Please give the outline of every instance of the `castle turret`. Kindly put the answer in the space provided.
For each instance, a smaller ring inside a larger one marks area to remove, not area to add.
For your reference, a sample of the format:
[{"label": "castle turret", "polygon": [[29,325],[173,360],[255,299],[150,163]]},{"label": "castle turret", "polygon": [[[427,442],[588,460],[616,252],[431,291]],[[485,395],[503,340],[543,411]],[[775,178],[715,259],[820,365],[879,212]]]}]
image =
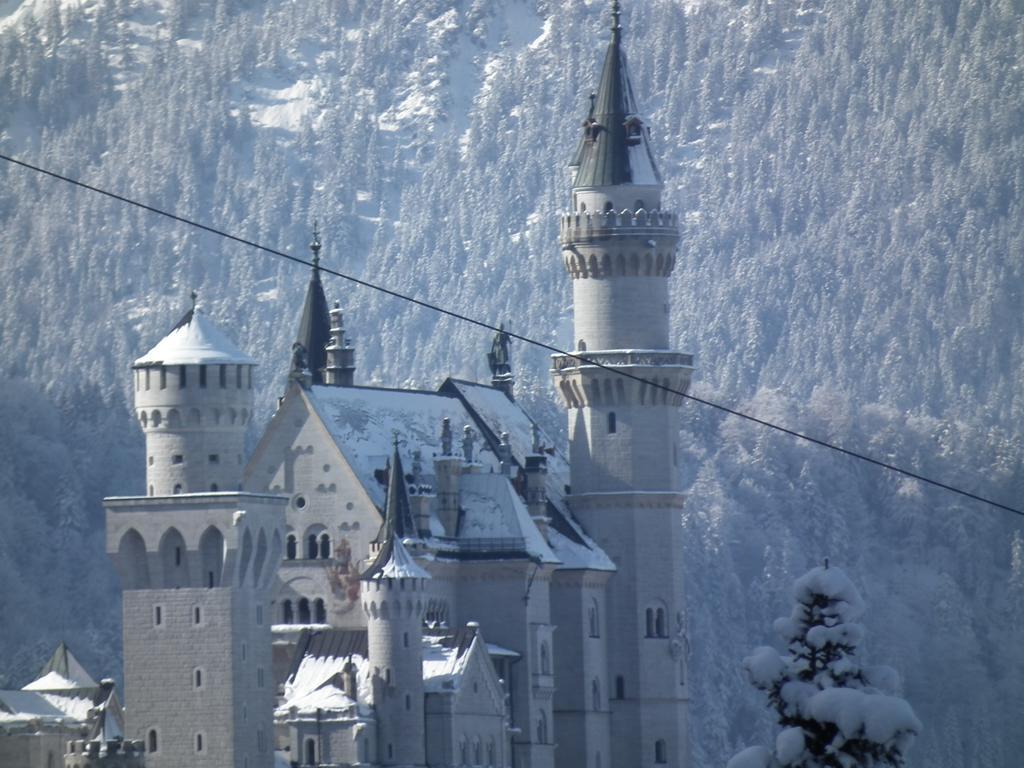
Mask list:
[{"label": "castle turret", "polygon": [[[107,549],[121,577],[123,600],[125,698],[127,705],[126,741],[145,742],[147,768],[272,768],[273,762],[271,651],[269,589],[282,556],[285,497],[235,492],[241,478],[244,431],[251,415],[254,360],[238,350],[205,316],[194,307],[156,347],[135,363],[136,405],[146,434],[149,496],[106,499]],[[126,766],[135,757],[122,753]]]},{"label": "castle turret", "polygon": [[450,420],[446,417],[442,421],[441,453],[434,461],[438,510],[438,516],[446,536],[453,537],[457,535],[459,513],[460,481],[463,469],[463,459],[454,453],[453,436]]},{"label": "castle turret", "polygon": [[344,328],[343,313],[338,302],[335,302],[334,308],[330,310],[330,340],[326,348],[326,363],[324,383],[331,386],[353,386],[355,369],[355,351],[346,335]]},{"label": "castle turret", "polygon": [[430,575],[414,561],[406,547],[412,522],[409,512],[409,503],[396,442],[392,459],[385,518],[378,540],[379,544],[374,560],[362,575],[361,599],[367,622],[369,661],[373,674],[372,700],[377,716],[378,755],[380,765],[408,768],[426,765],[422,641],[422,625],[427,599],[426,588]]},{"label": "castle turret", "polygon": [[[578,150],[570,165],[574,174],[570,211],[561,216],[561,247],[565,266],[572,280],[576,355],[553,357],[555,383],[568,411],[571,467],[570,504],[576,517],[616,563],[617,571],[608,582],[608,673],[617,695],[611,699],[612,766],[639,765],[655,762],[681,768],[686,764],[686,689],[680,660],[671,653],[671,634],[681,631],[683,594],[680,470],[678,464],[678,407],[684,394],[690,384],[692,356],[669,349],[669,278],[674,270],[679,237],[676,214],[663,208],[661,180],[650,145],[650,133],[637,108],[623,47],[619,2],[612,2],[611,32],[597,93],[591,97]],[[589,715],[582,710],[559,712],[562,734],[583,729]],[[559,749],[559,764],[590,765],[571,761],[580,746],[567,739]]]},{"label": "castle turret", "polygon": [[208,491],[233,491],[239,488],[244,467],[243,460],[245,433],[252,416],[254,359],[244,354],[195,304],[165,337],[133,365],[136,414],[146,436],[147,459],[146,474],[148,495],[157,496]]}]

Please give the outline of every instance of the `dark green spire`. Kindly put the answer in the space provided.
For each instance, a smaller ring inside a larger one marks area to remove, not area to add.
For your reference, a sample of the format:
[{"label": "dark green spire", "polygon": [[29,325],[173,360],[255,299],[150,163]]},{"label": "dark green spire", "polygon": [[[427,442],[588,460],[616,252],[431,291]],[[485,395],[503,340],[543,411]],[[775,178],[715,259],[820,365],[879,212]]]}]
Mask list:
[{"label": "dark green spire", "polygon": [[378,578],[395,555],[396,548],[404,550],[403,540],[411,538],[418,539],[419,535],[412,514],[403,467],[399,453],[397,433],[394,439],[393,452],[390,463],[384,521],[374,542],[378,547],[377,554],[369,567],[362,575],[363,579]]},{"label": "dark green spire", "polygon": [[646,128],[639,117],[630,79],[622,39],[621,14],[618,0],[613,0],[611,14],[611,35],[597,92],[590,97],[591,102],[588,116],[584,123],[582,140],[570,167],[578,167],[574,187],[612,186],[622,184],[660,184],[660,177],[649,148]]},{"label": "dark green spire", "polygon": [[321,248],[320,235],[316,221],[314,223],[311,247],[313,268],[307,291],[296,342],[303,347],[307,368],[310,372],[313,384],[324,384],[324,369],[326,365],[326,347],[330,340],[330,326],[329,309],[320,278],[319,257]]}]

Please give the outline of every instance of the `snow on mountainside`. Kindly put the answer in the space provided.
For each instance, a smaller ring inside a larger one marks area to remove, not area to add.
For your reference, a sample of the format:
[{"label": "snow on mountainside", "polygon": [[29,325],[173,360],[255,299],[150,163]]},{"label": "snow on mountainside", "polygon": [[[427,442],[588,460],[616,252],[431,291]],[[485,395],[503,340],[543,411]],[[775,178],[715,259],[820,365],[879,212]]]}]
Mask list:
[{"label": "snow on mountainside", "polygon": [[[638,0],[625,4],[626,37],[637,96],[651,121],[670,205],[687,221],[674,282],[674,328],[679,346],[697,355],[696,392],[1019,506],[1024,496],[1023,253],[1024,12],[1011,0],[869,0],[828,4],[815,0]],[[570,343],[571,293],[558,251],[556,216],[568,201],[566,168],[604,48],[607,3],[597,0],[310,0],[288,4],[261,0],[36,0],[0,4],[0,150],[301,255],[314,215],[321,219],[327,264],[551,342]],[[63,636],[97,675],[117,671],[105,652],[119,647],[116,584],[102,549],[101,495],[142,489],[142,437],[130,426],[128,366],[177,321],[194,286],[212,317],[262,363],[261,412],[268,418],[283,381],[306,277],[303,270],[5,165],[0,174],[0,390],[0,616],[21,618],[0,623],[0,685],[24,682]],[[771,717],[741,676],[743,655],[767,639],[791,580],[827,554],[848,571],[869,604],[869,657],[901,670],[905,694],[926,727],[910,755],[911,766],[1014,766],[1024,747],[1015,714],[1024,711],[1024,568],[1018,520],[692,406],[685,406],[686,511],[694,765],[721,765],[744,744],[770,743]],[[485,379],[488,334],[339,281],[327,281],[357,339],[360,381],[430,385],[446,375]],[[562,428],[542,352],[514,348],[520,395],[553,434]]]}]

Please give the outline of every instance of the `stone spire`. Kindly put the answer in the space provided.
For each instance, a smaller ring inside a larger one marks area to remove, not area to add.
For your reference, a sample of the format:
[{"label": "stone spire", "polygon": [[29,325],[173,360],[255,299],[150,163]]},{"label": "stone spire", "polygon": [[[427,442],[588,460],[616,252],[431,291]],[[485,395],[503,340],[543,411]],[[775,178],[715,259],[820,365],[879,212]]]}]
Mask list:
[{"label": "stone spire", "polygon": [[624,184],[659,184],[661,179],[649,146],[647,131],[639,115],[629,75],[625,52],[622,45],[621,11],[616,0],[612,4],[611,35],[597,92],[592,94],[589,113],[583,124],[583,138],[569,167],[577,169],[574,184],[576,188],[603,187]]},{"label": "stone spire", "polygon": [[326,348],[331,338],[330,329],[331,325],[326,297],[321,283],[319,263],[321,247],[320,235],[316,221],[314,223],[312,240],[309,247],[312,253],[312,272],[306,295],[293,358],[293,368],[300,359],[305,363],[306,370],[310,372],[312,384],[323,384],[327,357]]}]

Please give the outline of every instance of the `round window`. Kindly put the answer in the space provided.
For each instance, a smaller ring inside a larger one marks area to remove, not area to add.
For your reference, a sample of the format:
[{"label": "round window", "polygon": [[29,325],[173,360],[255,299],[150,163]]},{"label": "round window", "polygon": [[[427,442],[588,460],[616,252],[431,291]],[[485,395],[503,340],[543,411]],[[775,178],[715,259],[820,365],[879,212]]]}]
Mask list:
[{"label": "round window", "polygon": [[296,508],[301,509],[305,508],[307,502],[305,497],[301,495],[297,495],[294,500],[294,504]]},{"label": "round window", "polygon": [[347,504],[346,502],[346,510],[350,511],[354,508],[354,504],[352,502],[348,502]]}]

